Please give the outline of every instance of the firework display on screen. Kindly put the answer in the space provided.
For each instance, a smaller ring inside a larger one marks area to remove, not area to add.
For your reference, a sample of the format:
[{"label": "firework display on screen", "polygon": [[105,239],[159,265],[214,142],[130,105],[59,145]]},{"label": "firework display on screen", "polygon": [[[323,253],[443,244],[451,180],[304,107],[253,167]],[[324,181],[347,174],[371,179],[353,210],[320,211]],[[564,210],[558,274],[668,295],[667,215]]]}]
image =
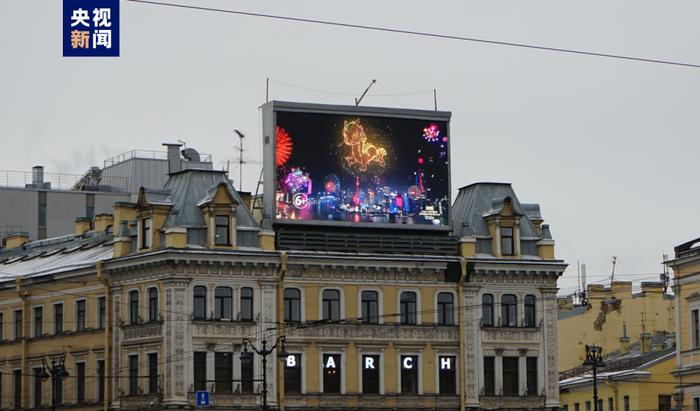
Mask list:
[{"label": "firework display on screen", "polygon": [[277,219],[311,221],[315,220],[394,224],[417,224],[443,226],[448,225],[449,190],[447,122],[384,117],[290,112],[276,111],[276,196],[275,203]]}]

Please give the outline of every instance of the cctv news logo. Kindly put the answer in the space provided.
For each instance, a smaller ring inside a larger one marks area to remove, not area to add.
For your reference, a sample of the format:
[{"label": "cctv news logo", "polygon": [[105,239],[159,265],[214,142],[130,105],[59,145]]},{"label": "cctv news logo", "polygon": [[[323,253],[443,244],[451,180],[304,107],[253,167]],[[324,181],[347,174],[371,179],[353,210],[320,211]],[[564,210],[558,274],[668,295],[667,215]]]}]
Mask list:
[{"label": "cctv news logo", "polygon": [[63,0],[63,57],[115,57],[119,56],[119,0]]}]

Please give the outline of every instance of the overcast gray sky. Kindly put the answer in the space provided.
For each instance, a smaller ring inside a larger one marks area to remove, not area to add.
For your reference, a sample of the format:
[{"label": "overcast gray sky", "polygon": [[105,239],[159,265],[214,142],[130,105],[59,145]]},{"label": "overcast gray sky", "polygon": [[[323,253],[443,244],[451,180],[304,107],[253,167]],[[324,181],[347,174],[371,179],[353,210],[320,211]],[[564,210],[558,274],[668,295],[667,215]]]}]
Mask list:
[{"label": "overcast gray sky", "polygon": [[[610,271],[612,255],[618,255],[618,278],[655,280],[661,269],[661,256],[678,244],[700,235],[697,160],[700,149],[700,69],[669,66],[387,33],[381,33],[149,5],[121,1],[121,58],[62,58],[60,0],[3,0],[0,4],[0,135],[4,149],[0,169],[29,171],[32,165],[44,165],[47,172],[79,173],[113,155],[133,149],[161,150],[161,142],[183,139],[200,151],[213,154],[217,166],[234,157],[234,128],[246,132],[249,159],[260,160],[260,105],[265,99],[265,79],[313,89],[360,94],[372,78],[379,82],[362,104],[432,109],[432,92],[389,97],[372,94],[400,94],[437,89],[439,109],[452,111],[452,185],[454,189],[478,181],[511,181],[521,201],[538,202],[557,242],[557,256],[572,264],[560,284],[565,292],[576,284],[576,261],[588,263],[590,281],[603,281]],[[289,1],[179,0],[187,4],[338,21],[687,62],[700,64],[699,27],[700,3],[688,1],[485,2],[395,1]],[[352,96],[305,91],[272,82],[270,97],[281,100],[352,104]],[[243,189],[255,191],[259,163],[245,169]]]}]

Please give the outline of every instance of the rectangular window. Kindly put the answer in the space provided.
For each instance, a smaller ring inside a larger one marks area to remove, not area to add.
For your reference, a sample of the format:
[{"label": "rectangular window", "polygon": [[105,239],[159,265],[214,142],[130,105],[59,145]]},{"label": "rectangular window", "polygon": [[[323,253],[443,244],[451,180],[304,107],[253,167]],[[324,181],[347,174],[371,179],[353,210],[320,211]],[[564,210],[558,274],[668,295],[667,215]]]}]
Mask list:
[{"label": "rectangular window", "polygon": [[322,296],[322,320],[328,320],[335,321],[340,319],[340,291],[332,289],[328,289],[323,291]]},{"label": "rectangular window", "polygon": [[138,355],[130,355],[128,358],[128,377],[129,395],[136,395],[139,393],[139,389],[138,372],[139,372]]},{"label": "rectangular window", "polygon": [[418,368],[419,364],[417,356],[403,355],[401,357],[401,394],[418,394]]},{"label": "rectangular window", "polygon": [[[527,387],[527,391],[528,395],[537,395],[538,386],[537,382],[538,376],[537,366],[538,366],[538,357],[527,357],[526,362],[526,373],[527,381],[526,379]],[[602,406],[600,410],[602,411]]]},{"label": "rectangular window", "polygon": [[323,393],[340,393],[341,379],[341,356],[338,354],[323,354]]},{"label": "rectangular window", "polygon": [[42,367],[38,367],[33,369],[34,377],[34,408],[40,408],[42,404],[42,384],[43,382],[41,377],[41,373],[43,369]]},{"label": "rectangular window", "polygon": [[453,294],[451,293],[444,292],[438,294],[437,300],[438,320],[438,325],[454,325],[453,300]]},{"label": "rectangular window", "polygon": [[284,389],[285,393],[296,394],[301,393],[302,387],[301,381],[302,377],[301,360],[301,354],[290,354],[285,358]]},{"label": "rectangular window", "polygon": [[34,307],[34,337],[39,337],[43,335],[43,307]]},{"label": "rectangular window", "polygon": [[232,289],[229,287],[215,287],[215,319],[232,319]]},{"label": "rectangular window", "polygon": [[599,411],[603,411],[603,401],[602,399],[598,399],[597,404],[598,404],[597,409]]},{"label": "rectangular window", "polygon": [[501,251],[502,255],[514,255],[513,238],[513,227],[501,227],[500,231],[501,237]]},{"label": "rectangular window", "polygon": [[693,411],[700,411],[700,397],[696,397],[694,398],[693,399]]},{"label": "rectangular window", "polygon": [[76,363],[76,384],[77,402],[81,403],[85,402],[86,398],[85,394],[86,388],[86,371],[85,362]]},{"label": "rectangular window", "polygon": [[139,294],[137,290],[132,290],[128,292],[129,300],[129,324],[134,325],[140,323],[139,312]]},{"label": "rectangular window", "polygon": [[255,361],[253,352],[247,352],[244,359],[243,353],[241,360],[241,393],[254,393],[254,365]]},{"label": "rectangular window", "polygon": [[495,396],[495,358],[490,356],[484,358],[484,392],[486,396]]},{"label": "rectangular window", "polygon": [[153,394],[158,393],[158,353],[149,353],[147,359],[148,357],[148,379],[149,393]]},{"label": "rectangular window", "polygon": [[206,302],[207,296],[207,292],[206,287],[202,286],[195,286],[193,290],[194,320],[202,320],[206,319],[206,308],[207,304]]},{"label": "rectangular window", "polygon": [[609,397],[608,400],[608,411],[615,411],[614,408],[614,399],[611,397]]},{"label": "rectangular window", "polygon": [[98,401],[104,401],[105,379],[106,374],[105,365],[105,360],[97,360],[97,371],[98,381],[97,379],[98,387]]},{"label": "rectangular window", "polygon": [[700,348],[700,310],[694,309],[692,312],[692,348]]},{"label": "rectangular window", "polygon": [[22,310],[17,310],[15,311],[14,312],[14,319],[15,323],[14,332],[14,336],[15,340],[20,340],[23,336],[23,314]]},{"label": "rectangular window", "polygon": [[292,288],[288,288],[284,290],[284,316],[285,322],[299,322],[301,317],[300,316],[300,301],[301,293],[299,289]]},{"label": "rectangular window", "polygon": [[414,325],[417,323],[416,309],[417,305],[417,296],[415,292],[402,292],[400,296],[400,320],[401,324]]},{"label": "rectangular window", "polygon": [[215,218],[215,245],[230,245],[230,239],[229,216],[224,216],[217,215]]},{"label": "rectangular window", "polygon": [[154,287],[148,288],[148,294],[149,318],[149,322],[158,321],[159,317],[158,300],[158,289]]},{"label": "rectangular window", "polygon": [[451,395],[456,394],[456,368],[457,362],[455,356],[439,356],[438,360],[439,378],[439,394],[449,394]]},{"label": "rectangular window", "polygon": [[517,327],[517,297],[512,294],[506,294],[501,297],[501,326],[506,327]]},{"label": "rectangular window", "polygon": [[76,302],[76,331],[84,331],[86,327],[86,300],[81,300]]},{"label": "rectangular window", "polygon": [[502,360],[503,367],[502,371],[503,377],[503,396],[519,396],[519,357],[503,357]]},{"label": "rectangular window", "polygon": [[564,404],[563,407],[563,411],[568,411],[568,404]]},{"label": "rectangular window", "polygon": [[13,374],[14,396],[14,409],[21,410],[22,388],[22,369],[17,369],[13,370]]},{"label": "rectangular window", "polygon": [[2,313],[0,313],[0,341],[3,341],[4,339],[4,314]]},{"label": "rectangular window", "polygon": [[672,407],[671,396],[669,395],[659,395],[658,398],[658,410],[661,411],[671,411]]},{"label": "rectangular window", "polygon": [[203,391],[207,390],[206,382],[207,352],[194,352],[193,360],[194,362],[193,366],[194,372],[194,385],[195,391]]},{"label": "rectangular window", "polygon": [[362,355],[362,394],[380,394],[380,355]]},{"label": "rectangular window", "polygon": [[579,403],[575,403],[574,406],[574,411],[580,411],[580,405]]},{"label": "rectangular window", "polygon": [[376,291],[366,290],[361,292],[361,309],[362,321],[363,323],[374,324],[378,323],[378,294]]},{"label": "rectangular window", "polygon": [[249,287],[242,287],[240,293],[240,321],[253,321],[253,289]]},{"label": "rectangular window", "polygon": [[585,403],[586,411],[591,411],[591,401],[586,401]]},{"label": "rectangular window", "polygon": [[56,404],[60,405],[63,404],[63,384],[64,380],[57,378],[55,381],[55,385],[56,389],[55,392]]},{"label": "rectangular window", "polygon": [[215,355],[215,393],[232,393],[233,370],[232,366],[233,354],[229,352],[217,352]]},{"label": "rectangular window", "polygon": [[623,398],[623,411],[630,411],[630,397],[627,395],[626,394]]},{"label": "rectangular window", "polygon": [[103,329],[105,328],[106,316],[106,297],[99,297],[98,300],[98,315],[97,328],[99,329]]},{"label": "rectangular window", "polygon": [[54,334],[59,334],[63,332],[63,304],[61,303],[57,303],[59,304],[54,304]]},{"label": "rectangular window", "polygon": [[151,247],[151,218],[142,219],[141,230],[141,248],[146,249]]}]

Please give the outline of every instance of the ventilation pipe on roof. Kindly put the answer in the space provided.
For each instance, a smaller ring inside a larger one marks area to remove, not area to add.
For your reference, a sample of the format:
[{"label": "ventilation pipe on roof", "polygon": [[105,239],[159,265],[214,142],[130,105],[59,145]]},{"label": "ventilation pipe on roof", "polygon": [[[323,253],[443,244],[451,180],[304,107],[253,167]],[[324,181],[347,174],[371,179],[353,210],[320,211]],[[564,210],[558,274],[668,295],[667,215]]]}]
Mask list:
[{"label": "ventilation pipe on roof", "polygon": [[164,143],[163,145],[167,147],[168,171],[169,175],[170,174],[178,172],[182,170],[182,162],[180,156],[180,147],[182,147],[182,144],[176,143]]}]

